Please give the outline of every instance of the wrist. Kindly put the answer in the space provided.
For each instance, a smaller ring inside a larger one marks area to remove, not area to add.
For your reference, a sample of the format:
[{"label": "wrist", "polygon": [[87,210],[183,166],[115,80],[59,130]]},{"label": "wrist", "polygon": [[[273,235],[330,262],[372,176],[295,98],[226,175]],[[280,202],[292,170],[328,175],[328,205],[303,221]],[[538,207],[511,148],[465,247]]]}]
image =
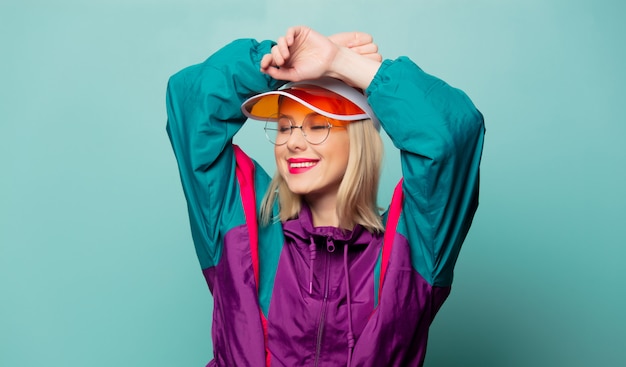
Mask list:
[{"label": "wrist", "polygon": [[339,79],[352,86],[365,90],[370,84],[382,63],[359,54],[345,47],[340,47],[334,59],[329,70],[328,75]]}]

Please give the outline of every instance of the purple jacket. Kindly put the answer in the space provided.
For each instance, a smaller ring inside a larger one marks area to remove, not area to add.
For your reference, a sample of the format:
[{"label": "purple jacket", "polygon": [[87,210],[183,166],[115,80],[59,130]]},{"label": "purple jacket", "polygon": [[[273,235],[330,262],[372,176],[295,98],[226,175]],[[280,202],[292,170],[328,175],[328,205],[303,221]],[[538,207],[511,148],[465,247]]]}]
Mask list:
[{"label": "purple jacket", "polygon": [[407,58],[385,61],[366,92],[369,102],[385,130],[401,153],[403,180],[389,212],[382,217],[387,224],[385,235],[373,234],[358,225],[351,232],[329,227],[313,227],[309,210],[305,206],[297,219],[260,227],[256,220],[256,212],[270,179],[263,169],[232,144],[232,137],[246,120],[240,109],[241,102],[251,95],[276,88],[281,83],[258,72],[260,60],[273,43],[238,40],[219,51],[204,62],[184,69],[170,79],[167,98],[168,131],[177,160],[187,201],[194,243],[203,272],[214,299],[213,326],[213,366],[422,366],[425,354],[429,326],[450,291],[454,265],[478,204],[478,176],[484,129],[482,117],[464,93],[425,73]]}]

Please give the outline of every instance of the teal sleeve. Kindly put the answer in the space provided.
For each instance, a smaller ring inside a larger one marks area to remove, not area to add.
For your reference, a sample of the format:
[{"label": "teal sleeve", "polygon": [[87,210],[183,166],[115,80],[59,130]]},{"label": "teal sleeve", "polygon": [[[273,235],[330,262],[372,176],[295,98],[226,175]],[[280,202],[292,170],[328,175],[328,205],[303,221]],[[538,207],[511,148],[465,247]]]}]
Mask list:
[{"label": "teal sleeve", "polygon": [[408,58],[401,57],[393,61],[385,60],[367,91],[368,99],[382,126],[401,153],[404,199],[402,211],[397,231],[406,237],[410,245],[413,266],[432,286],[449,286],[452,282],[454,266],[478,205],[479,171],[485,129],[482,114],[477,110],[465,93],[424,72]]},{"label": "teal sleeve", "polygon": [[167,130],[177,161],[183,188],[187,202],[192,234],[197,254],[203,269],[216,265],[221,255],[223,235],[232,227],[245,222],[235,171],[235,162],[231,139],[246,120],[240,108],[241,103],[251,95],[277,88],[278,82],[260,72],[260,61],[263,55],[270,52],[273,43],[269,41],[259,42],[249,38],[235,41],[221,49],[202,63],[185,68],[171,77],[168,84],[166,102],[168,120]]}]

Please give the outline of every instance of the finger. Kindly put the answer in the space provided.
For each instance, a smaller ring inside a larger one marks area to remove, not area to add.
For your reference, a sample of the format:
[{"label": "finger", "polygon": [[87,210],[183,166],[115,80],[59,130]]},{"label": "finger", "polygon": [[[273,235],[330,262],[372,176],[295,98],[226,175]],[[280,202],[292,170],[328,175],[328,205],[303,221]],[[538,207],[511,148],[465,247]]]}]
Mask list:
[{"label": "finger", "polygon": [[372,43],[373,39],[372,36],[367,33],[361,32],[344,32],[332,35],[328,37],[332,42],[338,45],[351,48],[367,44]]},{"label": "finger", "polygon": [[269,68],[261,71],[274,78],[278,80],[293,81],[299,81],[302,79],[298,77],[298,75],[296,71],[290,68]]},{"label": "finger", "polygon": [[378,52],[378,46],[374,43],[370,43],[363,45],[359,46],[351,47],[349,49],[357,53],[362,55],[376,53]]},{"label": "finger", "polygon": [[351,38],[347,45],[348,48],[369,44],[373,42],[373,38],[370,34],[362,32],[351,32]]},{"label": "finger", "polygon": [[377,53],[374,53],[370,54],[362,55],[362,56],[367,58],[370,59],[380,62],[383,60],[382,55],[381,55]]},{"label": "finger", "polygon": [[297,27],[290,27],[287,31],[285,37],[288,46],[291,46],[293,43],[297,33]]},{"label": "finger", "polygon": [[370,34],[362,32],[354,32],[353,46],[354,45],[362,45],[369,44],[373,43],[373,38]]},{"label": "finger", "polygon": [[262,58],[260,64],[262,70],[263,70],[276,65],[273,65],[273,58],[271,54],[265,54]]},{"label": "finger", "polygon": [[277,45],[275,45],[272,49],[273,52],[275,48],[277,50],[276,51],[280,56],[282,63],[284,63],[284,60],[288,59],[290,57],[290,53],[289,46],[287,39],[284,37],[280,37],[277,41]]},{"label": "finger", "polygon": [[352,40],[351,32],[341,32],[343,33],[339,33],[329,36],[328,37],[329,40],[339,46],[346,47],[347,47],[348,42]]},{"label": "finger", "polygon": [[271,57],[272,55],[274,65],[281,67],[280,66],[284,65],[285,60],[281,52],[281,50],[279,46],[276,45],[271,48]]}]

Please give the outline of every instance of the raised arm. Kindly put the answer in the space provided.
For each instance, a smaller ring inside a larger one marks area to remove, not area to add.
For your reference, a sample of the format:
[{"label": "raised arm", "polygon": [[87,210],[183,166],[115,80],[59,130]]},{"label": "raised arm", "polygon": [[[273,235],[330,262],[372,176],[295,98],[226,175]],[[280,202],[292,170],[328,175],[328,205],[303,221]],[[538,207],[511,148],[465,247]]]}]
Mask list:
[{"label": "raised arm", "polygon": [[167,111],[168,117],[167,130],[178,163],[182,184],[187,201],[192,233],[198,256],[203,269],[213,266],[220,260],[223,229],[229,226],[229,221],[236,221],[242,218],[240,200],[236,200],[237,186],[234,171],[234,155],[232,145],[232,138],[246,120],[240,109],[241,102],[252,94],[276,88],[280,83],[259,71],[261,59],[271,48],[273,43],[267,41],[259,43],[250,39],[236,40],[215,53],[204,62],[184,69],[170,78],[167,91]]},{"label": "raised arm", "polygon": [[394,61],[385,60],[367,91],[368,100],[396,147],[400,149],[403,176],[404,206],[398,229],[410,242],[413,265],[420,274],[434,286],[448,286],[452,283],[453,270],[459,251],[468,231],[478,205],[479,171],[484,135],[483,117],[464,92],[423,71],[408,58],[402,57]]}]

